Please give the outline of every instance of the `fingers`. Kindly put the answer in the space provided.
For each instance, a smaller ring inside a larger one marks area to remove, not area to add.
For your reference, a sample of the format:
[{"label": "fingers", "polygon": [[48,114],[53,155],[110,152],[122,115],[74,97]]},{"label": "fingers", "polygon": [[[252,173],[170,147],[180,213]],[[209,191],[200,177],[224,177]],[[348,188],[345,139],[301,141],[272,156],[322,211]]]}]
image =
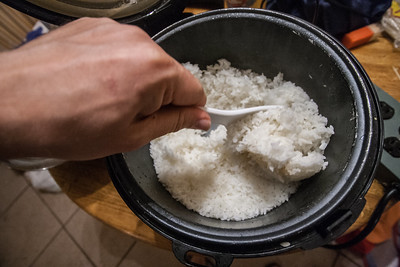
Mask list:
[{"label": "fingers", "polygon": [[83,17],[66,24],[62,27],[62,30],[57,29],[51,33],[54,33],[58,35],[56,36],[60,38],[62,37],[66,37],[89,31],[93,31],[98,28],[99,30],[106,28],[106,25],[113,25],[114,27],[120,25],[119,23],[109,18],[97,18]]},{"label": "fingers", "polygon": [[[132,109],[142,116],[148,116],[164,106],[172,105],[175,106],[204,106],[206,102],[206,96],[201,84],[197,78],[193,76],[190,72],[153,42],[142,44],[141,51],[145,51],[138,57],[144,57],[131,62],[137,65],[129,68],[130,72],[126,77],[136,77],[130,84],[130,90],[127,92],[132,94],[129,98],[140,100],[132,103]],[[137,62],[141,62],[140,66]]]},{"label": "fingers", "polygon": [[188,70],[178,63],[177,62],[179,70],[176,72],[178,77],[174,81],[170,90],[173,90],[173,98],[170,103],[177,106],[204,106],[206,103],[206,96],[201,84],[199,80],[192,75]]},{"label": "fingers", "polygon": [[144,145],[156,138],[171,132],[175,132],[181,129],[186,128],[199,129],[207,131],[211,125],[211,119],[207,112],[197,107],[180,107],[168,106],[159,110],[153,114],[138,122],[133,124],[131,128],[131,147],[128,149],[135,149]]},{"label": "fingers", "polygon": [[151,39],[147,34],[137,26],[121,24],[109,18],[94,18],[84,17],[68,23],[63,26],[37,38],[24,46],[31,46],[32,43],[41,44],[47,44],[50,40],[54,41],[63,40],[64,42],[68,41],[77,44],[87,44],[97,45],[100,43],[116,43],[121,45],[119,46],[127,46],[128,41],[132,46],[138,38],[146,38]]}]

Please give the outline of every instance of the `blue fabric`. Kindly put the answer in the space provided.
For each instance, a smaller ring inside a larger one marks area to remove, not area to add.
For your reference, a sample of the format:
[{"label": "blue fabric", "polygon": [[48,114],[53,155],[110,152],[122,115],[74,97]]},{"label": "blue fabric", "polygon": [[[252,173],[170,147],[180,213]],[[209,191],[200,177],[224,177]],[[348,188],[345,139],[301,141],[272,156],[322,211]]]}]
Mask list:
[{"label": "blue fabric", "polygon": [[28,42],[42,35],[42,33],[43,29],[40,27],[36,28],[38,29],[32,31],[27,34],[26,38],[26,42]]},{"label": "blue fabric", "polygon": [[268,0],[266,6],[267,9],[278,11],[293,15],[315,24],[337,38],[341,38],[344,34],[367,25],[380,21],[380,20],[387,9],[390,8],[392,0]]}]

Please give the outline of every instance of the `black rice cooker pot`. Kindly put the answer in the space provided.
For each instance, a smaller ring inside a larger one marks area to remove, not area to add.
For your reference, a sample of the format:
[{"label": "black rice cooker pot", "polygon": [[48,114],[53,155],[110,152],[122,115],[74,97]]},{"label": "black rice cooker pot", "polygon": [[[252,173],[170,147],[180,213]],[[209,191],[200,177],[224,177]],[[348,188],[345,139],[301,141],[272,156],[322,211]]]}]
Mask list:
[{"label": "black rice cooker pot", "polygon": [[180,62],[197,63],[203,68],[222,58],[228,59],[234,67],[252,70],[272,78],[282,71],[285,80],[291,81],[302,87],[318,105],[321,113],[328,118],[328,123],[334,126],[335,132],[325,152],[329,164],[327,169],[302,182],[297,192],[285,203],[265,215],[242,221],[224,221],[204,217],[186,208],[174,199],[158,181],[148,145],[137,150],[108,157],[108,166],[114,185],[130,209],[151,228],[172,241],[174,254],[182,263],[195,266],[188,256],[189,251],[211,256],[219,266],[229,266],[235,257],[253,257],[273,255],[297,249],[312,249],[328,243],[340,236],[357,219],[365,204],[364,196],[371,184],[376,166],[380,159],[382,143],[382,124],[374,88],[363,69],[354,57],[336,40],[318,28],[298,18],[271,11],[239,8],[211,11],[181,20],[157,34],[154,39],[164,50]]},{"label": "black rice cooker pot", "polygon": [[22,12],[46,22],[56,25],[62,25],[81,17],[109,17],[119,22],[124,23],[137,25],[152,35],[169,25],[183,18],[184,14],[182,13],[185,7],[187,0],[50,0],[1,0],[6,4]]}]

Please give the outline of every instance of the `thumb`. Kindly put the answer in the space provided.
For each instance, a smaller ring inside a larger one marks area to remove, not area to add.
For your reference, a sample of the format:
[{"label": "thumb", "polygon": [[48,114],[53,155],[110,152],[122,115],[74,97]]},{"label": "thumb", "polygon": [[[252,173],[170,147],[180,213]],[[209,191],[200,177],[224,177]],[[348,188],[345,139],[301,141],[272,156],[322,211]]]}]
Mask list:
[{"label": "thumb", "polygon": [[181,129],[186,128],[199,129],[207,131],[211,125],[211,119],[208,113],[198,107],[187,107],[165,106],[134,125],[134,127],[141,130],[141,137],[143,144],[145,144],[156,138],[171,132],[175,132]]}]

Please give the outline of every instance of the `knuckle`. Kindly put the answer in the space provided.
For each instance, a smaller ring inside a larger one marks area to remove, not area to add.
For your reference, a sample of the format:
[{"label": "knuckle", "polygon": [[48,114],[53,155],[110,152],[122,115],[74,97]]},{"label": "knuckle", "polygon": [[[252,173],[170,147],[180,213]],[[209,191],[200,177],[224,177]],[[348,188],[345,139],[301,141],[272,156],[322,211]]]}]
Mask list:
[{"label": "knuckle", "polygon": [[178,113],[173,129],[174,132],[181,130],[181,129],[185,128],[186,118],[184,112],[178,112]]}]

